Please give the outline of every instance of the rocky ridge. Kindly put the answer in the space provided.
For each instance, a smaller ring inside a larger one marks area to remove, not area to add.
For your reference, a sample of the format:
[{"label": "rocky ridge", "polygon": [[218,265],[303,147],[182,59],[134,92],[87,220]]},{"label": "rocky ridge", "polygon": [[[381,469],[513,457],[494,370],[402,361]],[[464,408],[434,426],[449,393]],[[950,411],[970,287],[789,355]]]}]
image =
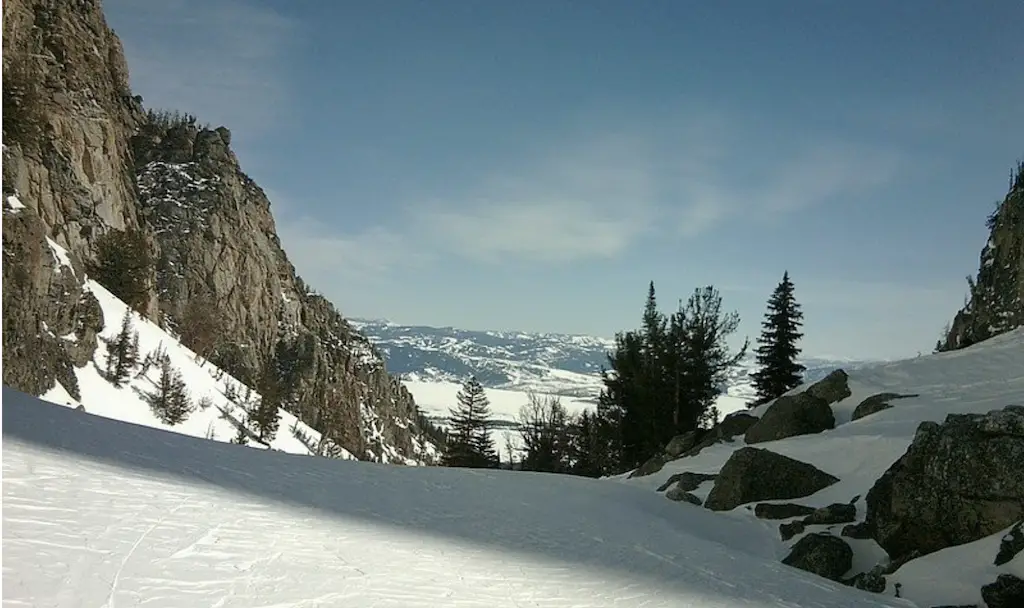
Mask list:
[{"label": "rocky ridge", "polygon": [[[234,375],[250,382],[266,364],[287,365],[296,389],[290,409],[317,430],[328,430],[347,451],[373,461],[402,462],[418,461],[419,414],[409,392],[387,371],[378,353],[325,299],[311,291],[298,276],[279,243],[267,196],[238,166],[227,128],[203,129],[193,122],[144,111],[141,98],[131,95],[126,64],[119,40],[106,24],[100,2],[93,0],[11,0],[3,5],[4,143],[3,184],[5,202],[12,195],[24,208],[4,207],[4,384],[38,395],[59,381],[71,383],[67,369],[91,360],[93,326],[114,320],[91,319],[96,310],[81,291],[85,265],[96,256],[99,237],[113,229],[141,230],[154,252],[156,266],[146,314],[171,330],[180,325],[191,302],[217,302],[220,337],[210,356]],[[73,271],[54,272],[41,238],[48,238],[68,252]],[[71,332],[82,332],[84,340],[63,339]]]}]

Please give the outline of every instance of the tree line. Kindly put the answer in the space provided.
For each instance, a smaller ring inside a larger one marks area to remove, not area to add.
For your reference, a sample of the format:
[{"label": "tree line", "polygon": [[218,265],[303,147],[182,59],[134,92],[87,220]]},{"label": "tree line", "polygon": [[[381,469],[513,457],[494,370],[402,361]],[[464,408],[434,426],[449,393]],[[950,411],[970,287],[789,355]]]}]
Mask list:
[{"label": "tree line", "polygon": [[[733,351],[727,343],[741,322],[737,313],[724,310],[720,292],[712,286],[698,288],[668,316],[659,310],[654,282],[650,283],[639,329],[618,333],[601,376],[603,385],[595,410],[570,415],[557,397],[531,394],[516,419],[523,440],[520,461],[501,463],[489,431],[492,425],[487,397],[477,378],[470,378],[458,393],[441,463],[447,466],[493,468],[503,465],[524,470],[574,474],[594,477],[631,471],[656,454],[676,435],[713,427],[721,418],[715,403],[730,372],[746,356],[749,339]],[[752,375],[757,397],[747,406],[752,407],[769,402],[800,384],[804,367],[797,362],[803,315],[794,295],[794,286],[787,271],[769,299],[755,355],[757,369]]]}]

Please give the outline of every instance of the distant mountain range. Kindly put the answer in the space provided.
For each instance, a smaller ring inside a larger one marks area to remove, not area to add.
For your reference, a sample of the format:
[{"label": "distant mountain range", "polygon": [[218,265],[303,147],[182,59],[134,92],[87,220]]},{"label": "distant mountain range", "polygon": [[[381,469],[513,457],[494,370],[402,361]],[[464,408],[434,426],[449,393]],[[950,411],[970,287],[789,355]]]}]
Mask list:
[{"label": "distant mountain range", "polygon": [[[487,388],[526,392],[533,391],[595,400],[601,388],[600,373],[602,365],[607,365],[607,354],[614,349],[614,340],[600,337],[549,333],[468,330],[455,328],[397,324],[381,320],[353,319],[351,324],[372,342],[386,360],[388,370],[408,382],[461,382],[473,374]],[[723,388],[728,396],[738,400],[749,400],[754,394],[750,372],[755,369],[753,357],[749,355],[731,374]],[[805,358],[802,362],[808,369],[804,378],[812,382],[838,367],[853,368],[869,361]]]}]

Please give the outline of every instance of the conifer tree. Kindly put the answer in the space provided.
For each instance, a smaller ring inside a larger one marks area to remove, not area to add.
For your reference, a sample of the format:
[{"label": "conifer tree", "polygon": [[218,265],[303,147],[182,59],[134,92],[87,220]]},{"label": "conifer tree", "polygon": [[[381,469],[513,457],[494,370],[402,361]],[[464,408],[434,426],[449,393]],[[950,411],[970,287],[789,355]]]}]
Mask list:
[{"label": "conifer tree", "polygon": [[109,381],[116,386],[120,386],[128,380],[139,361],[139,352],[138,333],[133,329],[130,310],[126,310],[122,319],[120,332],[114,337],[106,341],[106,345],[108,354],[106,376]]},{"label": "conifer tree", "polygon": [[277,366],[271,361],[263,370],[258,386],[260,398],[250,414],[258,439],[262,442],[268,444],[273,441],[279,427],[281,402],[284,398],[282,382],[279,377]]},{"label": "conifer tree", "polygon": [[482,468],[494,468],[498,466],[498,456],[489,433],[490,421],[489,401],[482,386],[475,377],[471,377],[457,394],[457,406],[451,410],[450,423],[451,428],[445,448],[443,459],[444,466]]},{"label": "conifer tree", "polygon": [[173,367],[169,358],[165,356],[161,361],[160,376],[157,383],[156,389],[147,395],[146,399],[155,414],[164,422],[171,425],[176,425],[187,419],[193,408],[185,383],[180,371]]},{"label": "conifer tree", "polygon": [[543,397],[531,392],[528,396],[529,402],[521,408],[518,419],[524,443],[525,453],[522,464],[523,470],[559,473],[566,472],[570,468],[572,455],[568,414],[557,397]]},{"label": "conifer tree", "polygon": [[780,396],[800,384],[805,367],[796,361],[800,351],[797,343],[803,335],[801,331],[803,315],[794,296],[794,286],[787,271],[769,299],[756,354],[757,370],[752,373],[757,395],[751,406],[766,403]]}]

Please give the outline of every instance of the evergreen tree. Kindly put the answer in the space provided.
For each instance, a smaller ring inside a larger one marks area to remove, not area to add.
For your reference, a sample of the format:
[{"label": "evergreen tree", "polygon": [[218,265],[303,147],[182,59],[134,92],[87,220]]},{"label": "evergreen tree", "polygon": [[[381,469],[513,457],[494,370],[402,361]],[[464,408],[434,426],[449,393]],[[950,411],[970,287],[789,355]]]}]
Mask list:
[{"label": "evergreen tree", "polygon": [[116,386],[120,386],[129,379],[132,373],[139,362],[139,352],[138,333],[133,329],[130,310],[126,310],[121,323],[121,329],[115,337],[105,341],[108,354],[106,376],[107,380]]},{"label": "evergreen tree", "polygon": [[239,445],[248,445],[249,435],[247,428],[248,418],[243,418],[236,427],[236,435],[232,438],[230,442]]},{"label": "evergreen tree", "polygon": [[133,309],[144,315],[149,301],[149,293],[154,264],[148,241],[144,233],[139,230],[131,229],[126,231],[112,230],[99,237],[97,244],[97,258],[88,268],[89,272],[102,285]]},{"label": "evergreen tree", "polygon": [[451,410],[450,423],[451,428],[443,455],[443,465],[453,467],[494,468],[498,466],[498,456],[489,433],[490,421],[490,413],[489,402],[482,386],[475,377],[471,377],[463,386],[457,395],[457,406]]},{"label": "evergreen tree", "polygon": [[568,414],[557,397],[542,397],[530,392],[528,403],[522,407],[518,419],[524,443],[525,453],[522,464],[522,470],[561,473],[569,471],[572,455]]},{"label": "evergreen tree", "polygon": [[192,411],[193,407],[181,372],[172,366],[169,357],[164,356],[161,361],[160,376],[155,390],[146,395],[146,400],[156,415],[167,424],[175,425],[184,421]]},{"label": "evergreen tree", "polygon": [[805,367],[795,361],[800,352],[797,342],[803,335],[800,331],[803,315],[794,297],[794,286],[787,271],[769,299],[756,354],[757,369],[752,375],[757,393],[756,399],[750,406],[759,405],[775,399],[800,384]]},{"label": "evergreen tree", "polygon": [[272,362],[265,366],[258,385],[258,390],[260,398],[250,414],[258,439],[265,444],[272,442],[279,428],[280,414],[280,409],[283,397],[283,387],[278,374],[276,365]]},{"label": "evergreen tree", "polygon": [[681,376],[679,401],[682,405],[679,432],[712,427],[718,420],[718,411],[714,404],[729,373],[745,355],[750,342],[746,340],[737,352],[731,354],[726,339],[738,329],[740,319],[736,312],[723,313],[721,295],[712,285],[695,289],[685,305],[680,308],[676,322],[679,328],[678,356]]}]

